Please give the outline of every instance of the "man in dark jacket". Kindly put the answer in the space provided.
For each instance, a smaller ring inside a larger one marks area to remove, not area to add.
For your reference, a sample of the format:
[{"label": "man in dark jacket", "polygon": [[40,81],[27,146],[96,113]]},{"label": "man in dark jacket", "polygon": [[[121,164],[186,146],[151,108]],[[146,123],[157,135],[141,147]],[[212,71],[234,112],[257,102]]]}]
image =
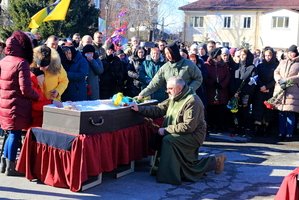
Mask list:
[{"label": "man in dark jacket", "polygon": [[106,55],[105,59],[102,60],[104,68],[104,72],[101,74],[100,79],[100,89],[101,99],[108,99],[112,97],[115,94],[119,92],[123,92],[125,78],[123,72],[123,65],[121,61],[114,53],[115,52],[113,43],[107,46],[106,51]]},{"label": "man in dark jacket", "polygon": [[157,105],[137,107],[137,105],[133,105],[132,109],[146,116],[153,117],[160,117],[165,116],[162,127],[158,129],[158,134],[163,137],[160,152],[159,150],[160,159],[159,163],[155,163],[159,165],[152,168],[154,169],[158,167],[157,174],[157,181],[159,182],[173,184],[177,185],[181,184],[183,178],[188,181],[198,181],[204,174],[206,172],[214,170],[218,174],[222,172],[224,168],[224,163],[226,159],[225,155],[212,156],[203,158],[198,161],[198,149],[203,143],[206,133],[206,123],[204,119],[204,107],[199,97],[187,86],[182,78],[178,77],[170,77],[167,82],[167,90],[169,97],[168,99]]}]

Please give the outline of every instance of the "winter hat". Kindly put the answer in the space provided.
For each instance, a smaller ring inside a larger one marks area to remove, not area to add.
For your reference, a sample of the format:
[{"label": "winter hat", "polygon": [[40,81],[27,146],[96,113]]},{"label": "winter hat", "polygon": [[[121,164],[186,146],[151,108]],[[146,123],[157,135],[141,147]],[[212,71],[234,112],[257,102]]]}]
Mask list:
[{"label": "winter hat", "polygon": [[234,56],[237,49],[238,48],[230,48],[229,51],[230,55],[233,56]]},{"label": "winter hat", "polygon": [[116,50],[114,48],[114,44],[112,43],[108,44],[107,45],[106,50],[111,50],[109,49],[114,50]]},{"label": "winter hat", "polygon": [[186,54],[187,55],[187,59],[189,59],[189,54],[187,50],[183,48],[180,48],[180,52],[182,52]]},{"label": "winter hat", "polygon": [[194,45],[193,43],[190,47],[190,50],[197,49],[198,49],[198,45],[194,43]]},{"label": "winter hat", "polygon": [[221,49],[221,54],[231,55],[230,54],[230,53],[228,49],[229,48],[225,48],[225,47]]},{"label": "winter hat", "polygon": [[188,51],[186,49],[182,48],[180,48],[180,52],[182,52],[188,55],[189,55]]},{"label": "winter hat", "polygon": [[288,49],[289,52],[293,52],[297,54],[295,55],[298,56],[298,49],[296,45],[291,45]]},{"label": "winter hat", "polygon": [[8,55],[16,56],[21,57],[27,60],[29,64],[31,64],[33,60],[33,53],[32,44],[30,39],[23,31],[17,30],[19,31],[14,31],[10,37],[6,40],[6,43],[5,54]]},{"label": "winter hat", "polygon": [[168,49],[175,63],[176,62],[177,62],[182,59],[181,55],[180,54],[179,47],[175,41],[174,43],[172,43],[168,45],[167,46],[166,48]]},{"label": "winter hat", "polygon": [[204,52],[207,52],[207,45],[205,43],[201,43],[198,45],[198,49],[202,48],[206,51]]},{"label": "winter hat", "polygon": [[39,46],[41,47],[36,47],[39,48],[37,52],[38,53],[34,55],[34,61],[35,61],[37,65],[42,66],[48,66],[50,64],[51,58],[51,50],[48,46],[44,45]]},{"label": "winter hat", "polygon": [[86,53],[92,52],[95,53],[95,48],[92,46],[94,45],[88,44],[84,46],[82,50],[83,55]]},{"label": "winter hat", "polygon": [[121,49],[119,50],[117,50],[116,53],[117,56],[123,54],[125,54],[123,50]]},{"label": "winter hat", "polygon": [[221,55],[222,51],[221,52],[221,48],[217,48],[213,49],[210,53],[210,57],[213,59],[217,58],[217,56]]}]

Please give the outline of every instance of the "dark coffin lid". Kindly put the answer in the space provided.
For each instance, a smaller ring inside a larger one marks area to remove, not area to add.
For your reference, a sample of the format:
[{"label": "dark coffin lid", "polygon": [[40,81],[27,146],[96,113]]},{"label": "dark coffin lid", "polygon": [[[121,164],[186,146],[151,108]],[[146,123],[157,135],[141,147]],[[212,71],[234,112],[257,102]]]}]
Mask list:
[{"label": "dark coffin lid", "polygon": [[[44,106],[44,111],[43,128],[56,131],[64,132],[72,134],[91,134],[107,132],[113,131],[125,128],[139,124],[143,123],[144,117],[140,114],[136,112],[132,111],[130,107],[120,107],[119,109],[115,109],[109,110],[110,109],[103,110],[83,111],[64,109],[58,108],[51,106]],[[155,102],[144,103],[143,105],[147,105],[157,103]]]}]

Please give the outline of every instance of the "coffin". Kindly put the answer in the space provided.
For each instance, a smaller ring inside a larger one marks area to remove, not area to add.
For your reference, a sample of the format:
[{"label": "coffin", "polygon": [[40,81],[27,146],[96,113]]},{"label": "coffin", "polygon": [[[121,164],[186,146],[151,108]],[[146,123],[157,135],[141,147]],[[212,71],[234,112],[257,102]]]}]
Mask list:
[{"label": "coffin", "polygon": [[[63,103],[63,108],[58,108],[51,104],[43,107],[43,121],[42,128],[55,131],[73,134],[90,134],[113,131],[125,128],[139,124],[143,123],[144,119],[142,115],[137,112],[133,111],[130,107],[126,106],[114,106],[111,100],[97,100],[93,101],[64,102]],[[154,100],[150,100],[140,105],[145,105],[154,104],[158,101]]]}]

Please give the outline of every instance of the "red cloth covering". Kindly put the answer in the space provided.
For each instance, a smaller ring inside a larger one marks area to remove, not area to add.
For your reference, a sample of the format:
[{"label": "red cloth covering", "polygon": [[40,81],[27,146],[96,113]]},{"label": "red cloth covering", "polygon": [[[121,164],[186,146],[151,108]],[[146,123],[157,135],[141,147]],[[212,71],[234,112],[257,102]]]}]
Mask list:
[{"label": "red cloth covering", "polygon": [[[112,132],[102,133],[91,135],[79,135],[74,138],[70,150],[66,150],[55,148],[46,144],[34,141],[32,130],[28,130],[23,146],[20,157],[18,161],[16,169],[20,172],[25,173],[26,178],[30,180],[37,178],[48,185],[57,187],[70,188],[70,190],[75,192],[80,190],[84,182],[87,181],[89,176],[96,176],[103,172],[108,172],[116,169],[118,165],[127,164],[134,160],[138,160],[149,155],[153,155],[153,151],[149,147],[149,141],[153,132],[150,124],[146,123],[144,124],[135,126]],[[64,135],[64,133],[59,133],[57,137]]]},{"label": "red cloth covering", "polygon": [[299,191],[297,183],[297,176],[299,173],[299,168],[297,168],[287,176],[284,179],[276,195],[275,200],[298,200],[299,198]]}]

